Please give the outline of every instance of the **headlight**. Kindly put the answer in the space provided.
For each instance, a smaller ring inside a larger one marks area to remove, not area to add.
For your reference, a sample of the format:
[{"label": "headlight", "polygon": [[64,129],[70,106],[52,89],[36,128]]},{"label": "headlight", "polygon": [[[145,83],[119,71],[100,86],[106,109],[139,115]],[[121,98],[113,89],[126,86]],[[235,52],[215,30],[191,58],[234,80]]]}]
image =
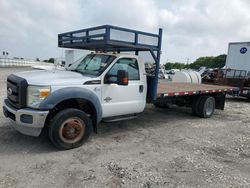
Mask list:
[{"label": "headlight", "polygon": [[27,99],[27,105],[32,108],[38,108],[40,104],[46,97],[50,95],[51,91],[51,90],[50,86],[28,86]]}]

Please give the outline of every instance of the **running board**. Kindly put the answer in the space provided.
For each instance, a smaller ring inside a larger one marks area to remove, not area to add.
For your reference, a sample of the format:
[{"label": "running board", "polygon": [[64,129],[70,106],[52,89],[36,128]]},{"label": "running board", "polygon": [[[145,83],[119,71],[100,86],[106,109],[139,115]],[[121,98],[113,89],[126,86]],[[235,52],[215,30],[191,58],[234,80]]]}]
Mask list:
[{"label": "running board", "polygon": [[123,116],[117,116],[103,119],[102,121],[105,122],[113,122],[127,120],[133,119],[137,118],[137,115],[135,114],[131,115]]}]

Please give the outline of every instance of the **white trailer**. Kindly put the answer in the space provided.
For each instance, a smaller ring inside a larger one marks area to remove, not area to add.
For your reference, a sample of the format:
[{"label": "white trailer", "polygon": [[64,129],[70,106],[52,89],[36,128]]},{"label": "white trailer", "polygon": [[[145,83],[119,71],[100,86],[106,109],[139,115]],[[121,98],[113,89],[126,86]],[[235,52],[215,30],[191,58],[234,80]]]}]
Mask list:
[{"label": "white trailer", "polygon": [[233,43],[229,43],[227,59],[226,60],[226,67],[232,69],[241,70],[250,71],[250,42],[231,42]]},{"label": "white trailer", "polygon": [[227,56],[225,68],[220,71],[222,75],[219,75],[217,80],[217,84],[229,85],[230,86],[238,87],[239,89],[238,91],[231,93],[234,96],[239,96],[246,97],[250,99],[250,42],[231,42],[233,43],[229,43]]}]

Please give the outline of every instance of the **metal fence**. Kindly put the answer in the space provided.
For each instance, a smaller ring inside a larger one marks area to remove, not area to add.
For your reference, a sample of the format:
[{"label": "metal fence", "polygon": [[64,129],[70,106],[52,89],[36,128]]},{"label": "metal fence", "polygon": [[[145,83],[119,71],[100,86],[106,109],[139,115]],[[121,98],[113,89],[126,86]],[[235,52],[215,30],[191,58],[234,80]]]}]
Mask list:
[{"label": "metal fence", "polygon": [[23,67],[27,66],[30,67],[28,66],[44,65],[52,65],[54,64],[43,62],[31,60],[21,59],[15,59],[3,57],[0,57],[0,67]]}]

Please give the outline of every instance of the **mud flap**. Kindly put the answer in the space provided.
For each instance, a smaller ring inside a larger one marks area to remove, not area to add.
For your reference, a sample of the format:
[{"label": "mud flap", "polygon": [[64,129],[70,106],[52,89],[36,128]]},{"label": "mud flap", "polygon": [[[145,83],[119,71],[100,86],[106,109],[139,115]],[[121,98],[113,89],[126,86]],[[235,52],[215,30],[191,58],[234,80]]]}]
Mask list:
[{"label": "mud flap", "polygon": [[223,94],[218,94],[220,95],[216,95],[215,98],[215,108],[217,109],[224,110],[225,104],[225,96],[227,95]]}]

